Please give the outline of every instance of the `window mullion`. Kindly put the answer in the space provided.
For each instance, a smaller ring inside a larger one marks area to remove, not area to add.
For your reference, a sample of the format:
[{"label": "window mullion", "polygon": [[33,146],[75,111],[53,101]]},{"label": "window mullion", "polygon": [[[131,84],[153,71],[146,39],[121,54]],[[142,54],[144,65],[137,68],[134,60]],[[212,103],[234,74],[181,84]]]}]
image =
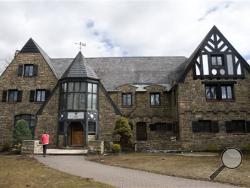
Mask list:
[{"label": "window mullion", "polygon": [[229,99],[228,94],[228,86],[225,86],[226,94],[226,99]]},{"label": "window mullion", "polygon": [[218,98],[218,100],[222,100],[222,93],[221,89],[222,89],[220,84],[219,83],[216,87],[216,91]]}]

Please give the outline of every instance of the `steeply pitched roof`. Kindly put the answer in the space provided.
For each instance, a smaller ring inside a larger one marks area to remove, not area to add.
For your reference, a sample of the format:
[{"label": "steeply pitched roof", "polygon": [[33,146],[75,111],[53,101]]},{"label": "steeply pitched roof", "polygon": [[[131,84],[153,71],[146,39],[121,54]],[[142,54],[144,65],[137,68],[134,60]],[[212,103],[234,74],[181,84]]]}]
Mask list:
[{"label": "steeply pitched roof", "polygon": [[[126,84],[158,84],[164,86],[168,91],[171,87],[173,81],[184,80],[186,73],[193,67],[193,59],[199,54],[205,43],[214,32],[218,33],[223,39],[224,37],[220,31],[214,26],[209,32],[189,58],[182,56],[173,56],[151,57],[112,57],[84,58],[80,51],[76,57],[77,58],[51,58],[31,39],[27,42],[27,46],[22,49],[20,53],[27,53],[31,49],[39,51],[47,62],[58,79],[65,77],[88,77],[97,79],[99,78],[102,82],[105,88],[110,91],[115,90],[119,86]],[[247,69],[250,70],[250,67],[237,51],[235,50]],[[233,49],[232,45],[228,42]]]},{"label": "steeply pitched roof", "polygon": [[20,51],[19,53],[40,53],[48,64],[51,69],[56,77],[58,78],[57,72],[52,64],[51,59],[39,45],[31,38],[30,38],[23,47]]},{"label": "steeply pitched roof", "polygon": [[40,52],[37,45],[36,44],[32,38],[30,38],[23,47],[20,51],[20,53],[40,53]]},{"label": "steeply pitched roof", "polygon": [[[201,52],[206,46],[207,45],[209,45],[208,42],[210,39],[212,35],[218,35],[221,39],[227,43],[229,49],[232,49],[237,56],[241,61],[246,69],[249,71],[250,71],[250,66],[246,61],[235,49],[232,45],[219,30],[216,26],[213,26],[211,29],[198,46],[188,59],[186,63],[186,67],[184,71],[181,76],[179,81],[183,81],[184,80],[186,75],[190,69],[194,66],[195,62],[196,61],[194,61]],[[222,45],[221,48],[223,47]]]},{"label": "steeply pitched roof", "polygon": [[62,78],[86,78],[99,79],[95,72],[87,63],[81,52],[79,52],[66,71],[63,75]]}]

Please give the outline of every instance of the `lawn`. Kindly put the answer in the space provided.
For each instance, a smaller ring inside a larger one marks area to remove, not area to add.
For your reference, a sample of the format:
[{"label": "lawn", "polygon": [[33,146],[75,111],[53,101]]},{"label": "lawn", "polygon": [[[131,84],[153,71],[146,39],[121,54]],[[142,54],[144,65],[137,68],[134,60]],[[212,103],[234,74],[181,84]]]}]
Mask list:
[{"label": "lawn", "polygon": [[[151,172],[169,175],[174,176],[183,177],[202,180],[209,180],[209,176],[220,166],[220,156],[214,156],[210,157],[206,156],[185,156],[172,154],[154,153],[131,153],[127,154],[114,155],[102,156],[100,159],[96,156],[89,156],[88,159],[94,161],[100,162],[104,164],[125,167],[135,169],[143,170]],[[225,169],[216,177],[215,181],[250,187],[250,155],[244,155],[242,165],[237,169],[229,170],[231,169]]]},{"label": "lawn", "polygon": [[70,175],[50,168],[45,166],[34,159],[29,157],[13,155],[0,155],[0,187],[17,188],[29,187],[40,188],[46,187],[47,188],[58,188],[56,187],[65,188],[75,188],[79,187],[88,188],[111,188],[111,186],[99,183],[89,179],[86,179],[75,176]]}]

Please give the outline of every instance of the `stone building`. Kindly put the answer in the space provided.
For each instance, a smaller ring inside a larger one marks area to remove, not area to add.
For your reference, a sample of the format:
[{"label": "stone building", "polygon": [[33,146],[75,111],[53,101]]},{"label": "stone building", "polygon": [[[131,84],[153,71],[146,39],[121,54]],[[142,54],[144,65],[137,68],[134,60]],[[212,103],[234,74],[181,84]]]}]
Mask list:
[{"label": "stone building", "polygon": [[133,133],[133,140],[138,150],[174,150],[178,149],[191,150],[217,150],[227,146],[235,146],[243,149],[250,150],[250,66],[216,27],[214,26],[205,37],[189,58],[178,56],[152,57],[119,57],[85,58],[80,51],[75,58],[50,58],[33,39],[29,39],[0,77],[0,148],[12,142],[12,133],[18,119],[23,119],[28,122],[34,139],[39,139],[42,131],[47,130],[51,136],[51,147],[88,147],[91,141],[100,140],[108,142],[112,141],[112,133],[116,120],[122,116],[128,117]]}]

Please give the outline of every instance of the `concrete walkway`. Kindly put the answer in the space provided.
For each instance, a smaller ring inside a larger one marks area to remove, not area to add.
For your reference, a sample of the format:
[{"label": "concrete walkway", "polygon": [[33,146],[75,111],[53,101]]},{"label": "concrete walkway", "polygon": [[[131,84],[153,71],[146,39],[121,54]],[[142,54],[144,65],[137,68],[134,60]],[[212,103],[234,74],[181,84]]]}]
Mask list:
[{"label": "concrete walkway", "polygon": [[50,155],[45,158],[41,156],[35,156],[35,158],[46,165],[55,169],[86,178],[92,178],[97,181],[112,185],[116,187],[125,188],[185,188],[237,188],[234,186],[223,184],[187,179],[156,174],[142,171],[123,168],[110,166],[105,165],[85,160],[83,156],[54,156]]}]

